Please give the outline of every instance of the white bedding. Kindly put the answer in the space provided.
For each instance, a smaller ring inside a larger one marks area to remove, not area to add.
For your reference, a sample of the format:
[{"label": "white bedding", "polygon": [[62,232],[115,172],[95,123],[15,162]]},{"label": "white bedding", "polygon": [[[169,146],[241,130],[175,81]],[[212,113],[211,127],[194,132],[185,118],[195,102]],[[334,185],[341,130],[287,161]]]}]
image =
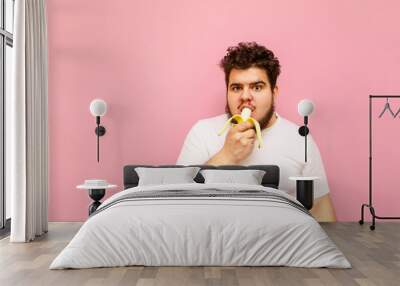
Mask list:
[{"label": "white bedding", "polygon": [[109,198],[100,206],[98,213],[91,217],[85,222],[72,240],[50,265],[50,269],[104,267],[133,265],[160,266],[216,265],[221,266],[281,266],[351,268],[350,264],[316,221],[308,214],[288,204],[272,200],[265,200],[261,198],[229,197],[183,197],[124,200],[114,204],[112,203],[124,196],[138,192],[151,191],[186,190],[207,192],[207,188],[221,191],[260,190],[273,194],[278,194],[298,203],[294,198],[281,191],[263,186],[230,184],[202,184],[192,183],[186,184],[143,186],[128,189]]}]

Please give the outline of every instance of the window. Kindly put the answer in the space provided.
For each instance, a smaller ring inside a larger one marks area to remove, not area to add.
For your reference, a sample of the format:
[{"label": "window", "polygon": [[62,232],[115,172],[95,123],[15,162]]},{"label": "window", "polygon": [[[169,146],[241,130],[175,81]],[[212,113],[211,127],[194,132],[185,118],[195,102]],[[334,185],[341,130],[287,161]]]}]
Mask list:
[{"label": "window", "polygon": [[11,73],[13,62],[13,53],[12,55],[13,39],[14,5],[14,0],[0,0],[0,229],[0,236],[5,231],[9,230],[9,224],[11,215],[10,208],[10,195],[5,187],[5,138],[5,111],[6,97],[11,91]]}]

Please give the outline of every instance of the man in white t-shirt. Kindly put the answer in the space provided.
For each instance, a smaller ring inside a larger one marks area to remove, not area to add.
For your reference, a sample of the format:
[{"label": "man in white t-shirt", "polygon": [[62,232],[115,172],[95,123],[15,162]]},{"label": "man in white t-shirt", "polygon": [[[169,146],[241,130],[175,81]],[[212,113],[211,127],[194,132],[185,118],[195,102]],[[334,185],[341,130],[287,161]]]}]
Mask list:
[{"label": "man in white t-shirt", "polygon": [[[276,81],[280,73],[280,64],[273,52],[254,42],[250,43],[240,43],[234,47],[230,47],[225,57],[221,60],[220,65],[224,69],[227,95],[226,113],[215,117],[200,120],[192,127],[185,140],[180,154],[177,163],[183,165],[198,164],[221,165],[237,165],[274,164],[280,167],[280,189],[295,196],[295,182],[287,179],[291,176],[316,176],[320,178],[314,182],[314,205],[311,212],[318,221],[336,221],[334,209],[329,194],[329,188],[324,168],[318,148],[312,137],[308,136],[308,146],[307,163],[304,162],[304,138],[298,134],[298,126],[282,117],[275,112],[275,104],[279,91]],[[218,133],[230,117],[235,114],[240,114],[245,106],[252,110],[251,116],[259,122],[264,146],[260,148],[255,147],[256,133],[252,124],[248,122],[233,125],[230,129],[219,137]]]}]

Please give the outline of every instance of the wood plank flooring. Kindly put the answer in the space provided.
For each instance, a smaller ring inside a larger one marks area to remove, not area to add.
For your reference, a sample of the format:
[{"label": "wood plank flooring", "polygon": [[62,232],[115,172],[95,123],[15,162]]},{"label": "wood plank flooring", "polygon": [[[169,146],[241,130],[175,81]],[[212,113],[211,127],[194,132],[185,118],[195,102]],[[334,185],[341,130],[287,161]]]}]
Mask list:
[{"label": "wood plank flooring", "polygon": [[322,225],[332,239],[344,253],[352,264],[353,268],[348,270],[336,269],[315,269],[280,267],[129,267],[74,270],[48,270],[48,266],[58,253],[63,249],[80,227],[82,223],[50,223],[48,234],[31,243],[9,243],[8,237],[0,241],[0,286],[37,285],[66,285],[70,286],[79,285],[101,285],[172,286],[189,285],[208,286],[221,285],[232,286],[295,285],[340,285],[383,286],[400,285],[400,223],[390,222],[378,222],[375,232],[369,231],[368,224],[361,226],[356,223],[326,223]]}]

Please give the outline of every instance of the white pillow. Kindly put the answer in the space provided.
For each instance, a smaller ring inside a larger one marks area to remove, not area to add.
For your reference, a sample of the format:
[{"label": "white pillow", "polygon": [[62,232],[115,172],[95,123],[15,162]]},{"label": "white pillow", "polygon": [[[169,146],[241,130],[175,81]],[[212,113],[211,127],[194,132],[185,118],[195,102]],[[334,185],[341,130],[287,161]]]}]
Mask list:
[{"label": "white pillow", "polygon": [[139,178],[138,186],[153,185],[173,184],[188,183],[195,183],[194,179],[201,168],[197,167],[191,167],[163,168],[159,168],[155,167],[151,168],[145,167],[136,167],[135,170],[138,174]]},{"label": "white pillow", "polygon": [[257,185],[261,185],[264,176],[267,171],[259,170],[233,170],[211,169],[207,169],[199,171],[205,179],[205,183],[229,183],[244,184]]}]

